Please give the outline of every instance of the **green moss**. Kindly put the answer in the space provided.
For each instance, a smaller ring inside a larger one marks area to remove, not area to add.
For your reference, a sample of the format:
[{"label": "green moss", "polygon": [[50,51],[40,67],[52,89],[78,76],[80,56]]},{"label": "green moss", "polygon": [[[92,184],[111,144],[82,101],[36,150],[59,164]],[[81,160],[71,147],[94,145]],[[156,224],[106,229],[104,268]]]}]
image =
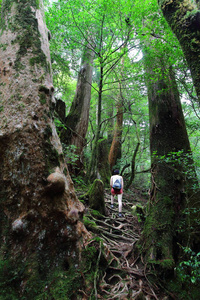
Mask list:
[{"label": "green moss", "polygon": [[16,108],[20,111],[21,111],[25,108],[25,104],[23,103],[19,103]]},{"label": "green moss", "polygon": [[46,165],[47,167],[46,172],[48,175],[55,171],[55,167],[59,165],[60,163],[60,156],[56,148],[53,147],[49,139],[51,137],[48,137],[48,141],[47,139],[45,143],[46,145],[45,150],[47,154],[46,157]]},{"label": "green moss", "polygon": [[41,93],[39,94],[40,102],[42,105],[46,104],[46,95],[43,93]]},{"label": "green moss", "polygon": [[90,208],[91,208],[98,211],[102,214],[105,215],[105,209],[104,192],[104,186],[102,181],[98,179],[95,179],[95,180],[91,186],[90,187],[88,193],[89,204]]},{"label": "green moss", "polygon": [[[24,300],[31,299],[35,299],[39,300],[50,299],[59,300],[82,299],[83,294],[79,292],[81,288],[83,291],[87,289],[88,299],[94,299],[94,279],[96,280],[97,286],[105,272],[108,265],[104,252],[102,241],[98,239],[91,240],[89,245],[83,249],[81,256],[81,261],[77,260],[73,262],[60,258],[62,262],[59,261],[59,267],[56,265],[52,268],[52,261],[48,259],[50,257],[44,257],[38,254],[34,253],[31,254],[24,259],[23,257],[12,259],[13,258],[4,260],[0,256],[0,287],[1,291],[0,296],[0,300],[16,300],[20,299]],[[45,269],[43,267],[46,263],[48,261]],[[44,254],[43,250],[40,254]],[[64,257],[66,257],[66,253],[65,251]]]},{"label": "green moss", "polygon": [[163,269],[165,269],[169,270],[174,268],[175,266],[174,260],[171,258],[167,258],[169,259],[157,260],[151,260],[150,262],[155,265],[159,266]]},{"label": "green moss", "polygon": [[36,8],[39,9],[40,7],[40,0],[36,0]]},{"label": "green moss", "polygon": [[7,48],[8,44],[0,44],[0,49],[1,47],[4,52]]},{"label": "green moss", "polygon": [[91,210],[91,214],[96,217],[103,217],[103,216],[99,211],[95,210]]},{"label": "green moss", "polygon": [[22,95],[17,92],[15,93],[17,94],[12,95],[9,100],[10,103],[14,103],[19,102],[22,100]]},{"label": "green moss", "polygon": [[49,288],[45,291],[46,292],[42,294],[36,299],[47,299],[64,300],[68,300],[73,299],[74,295],[78,295],[78,290],[82,287],[83,283],[83,278],[82,278],[80,273],[73,267],[71,267],[67,272],[63,272],[61,271],[54,275],[53,281],[52,285],[50,281],[49,282]]},{"label": "green moss", "polygon": [[8,260],[1,260],[0,263],[0,286],[1,292],[0,299],[3,300],[3,299],[10,300],[8,299],[14,300],[16,299],[17,300],[19,296],[16,290],[16,284],[18,284],[20,285],[21,276],[19,276],[19,270]]},{"label": "green moss", "polygon": [[181,279],[176,277],[166,282],[166,286],[168,291],[172,293],[174,295],[176,295],[176,299],[183,300],[194,300],[199,299],[199,285],[183,284],[183,283]]},{"label": "green moss", "polygon": [[34,57],[29,60],[30,65],[33,66],[36,64],[40,63],[40,57],[38,56],[39,57]]},{"label": "green moss", "polygon": [[49,140],[49,139],[52,135],[52,129],[48,124],[45,128],[44,133],[44,138],[45,140]]},{"label": "green moss", "polygon": [[87,218],[87,216],[84,216],[83,218],[84,226],[85,224],[86,228],[90,229],[90,230],[98,228],[97,227],[97,226],[95,222],[90,220],[91,219]]},{"label": "green moss", "polygon": [[66,177],[68,173],[66,168],[64,168],[63,172]]},{"label": "green moss", "polygon": [[9,15],[12,5],[15,4],[16,9],[16,13],[12,19],[8,20],[8,27],[11,31],[16,33],[16,39],[11,42],[19,44],[19,49],[16,54],[15,69],[19,71],[24,68],[23,64],[21,62],[21,58],[26,55],[30,48],[34,57],[30,59],[30,65],[32,66],[36,64],[40,64],[45,68],[45,72],[49,72],[49,67],[47,63],[45,55],[41,48],[41,44],[40,35],[38,28],[38,22],[34,12],[31,7],[33,7],[38,9],[40,4],[39,0],[21,1],[14,0],[12,1],[8,0],[4,2],[2,10],[4,25],[5,27],[5,22],[4,18]]}]

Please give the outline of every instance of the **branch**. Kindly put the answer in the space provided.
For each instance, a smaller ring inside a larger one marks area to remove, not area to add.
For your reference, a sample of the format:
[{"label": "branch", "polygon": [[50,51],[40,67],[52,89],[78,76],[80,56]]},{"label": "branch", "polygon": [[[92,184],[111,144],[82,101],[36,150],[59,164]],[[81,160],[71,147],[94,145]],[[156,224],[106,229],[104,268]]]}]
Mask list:
[{"label": "branch", "polygon": [[140,143],[141,142],[138,142],[133,155],[131,167],[132,167],[132,170],[130,179],[126,187],[127,190],[130,186],[135,176],[135,162],[137,153],[139,149]]},{"label": "branch", "polygon": [[70,8],[72,15],[72,17],[76,26],[85,40],[85,42],[86,40],[89,46],[90,44],[92,50],[93,46],[92,45],[85,35],[77,23],[75,18],[74,15],[73,10],[70,4]]},{"label": "branch", "polygon": [[147,173],[151,171],[151,168],[149,168],[149,169],[137,172],[134,173],[136,174]]},{"label": "branch", "polygon": [[114,60],[116,59],[115,63],[113,63],[113,65],[104,73],[104,77],[111,69],[113,69],[120,59],[127,53],[132,49],[135,48],[133,47],[135,46],[131,47],[123,52],[119,57],[120,58],[115,59],[117,58],[115,58],[108,62],[106,63],[108,64]]}]

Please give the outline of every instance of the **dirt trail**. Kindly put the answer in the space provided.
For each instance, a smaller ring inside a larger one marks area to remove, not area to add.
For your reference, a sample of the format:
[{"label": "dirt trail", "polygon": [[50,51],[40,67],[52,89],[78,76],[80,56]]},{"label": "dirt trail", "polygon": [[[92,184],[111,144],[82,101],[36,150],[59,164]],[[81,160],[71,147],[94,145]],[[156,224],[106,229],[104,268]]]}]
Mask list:
[{"label": "dirt trail", "polygon": [[103,241],[103,245],[112,256],[107,269],[101,281],[97,299],[115,299],[124,300],[133,299],[138,300],[149,299],[164,299],[160,295],[160,293],[157,287],[151,285],[147,277],[147,273],[146,266],[142,263],[142,259],[140,256],[136,257],[134,249],[136,243],[140,236],[142,228],[141,222],[138,222],[138,217],[131,215],[131,207],[137,202],[143,203],[147,201],[137,193],[134,194],[134,203],[133,200],[133,196],[124,194],[123,197],[123,217],[118,217],[118,206],[117,199],[115,199],[114,208],[111,208],[109,190],[105,194],[105,199],[107,215],[99,218],[95,216],[90,215],[90,220],[95,222],[96,226],[96,235],[100,237]]}]

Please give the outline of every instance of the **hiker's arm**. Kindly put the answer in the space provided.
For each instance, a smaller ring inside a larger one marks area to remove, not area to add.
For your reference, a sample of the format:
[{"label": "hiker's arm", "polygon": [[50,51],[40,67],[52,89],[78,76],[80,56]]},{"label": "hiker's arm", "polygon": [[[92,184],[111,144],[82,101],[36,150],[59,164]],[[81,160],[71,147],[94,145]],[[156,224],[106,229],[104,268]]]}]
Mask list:
[{"label": "hiker's arm", "polygon": [[111,175],[110,181],[110,185],[112,188],[113,184],[113,179]]}]

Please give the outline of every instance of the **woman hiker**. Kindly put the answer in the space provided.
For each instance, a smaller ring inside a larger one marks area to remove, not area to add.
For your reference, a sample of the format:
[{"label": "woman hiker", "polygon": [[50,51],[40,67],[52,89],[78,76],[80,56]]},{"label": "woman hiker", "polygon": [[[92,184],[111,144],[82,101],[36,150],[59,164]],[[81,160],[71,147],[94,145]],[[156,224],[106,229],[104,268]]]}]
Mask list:
[{"label": "woman hiker", "polygon": [[123,185],[123,177],[119,175],[119,170],[117,169],[115,170],[114,170],[113,174],[110,179],[111,193],[111,208],[113,208],[114,200],[115,195],[117,195],[118,199],[119,215],[119,217],[122,217],[122,203]]}]

